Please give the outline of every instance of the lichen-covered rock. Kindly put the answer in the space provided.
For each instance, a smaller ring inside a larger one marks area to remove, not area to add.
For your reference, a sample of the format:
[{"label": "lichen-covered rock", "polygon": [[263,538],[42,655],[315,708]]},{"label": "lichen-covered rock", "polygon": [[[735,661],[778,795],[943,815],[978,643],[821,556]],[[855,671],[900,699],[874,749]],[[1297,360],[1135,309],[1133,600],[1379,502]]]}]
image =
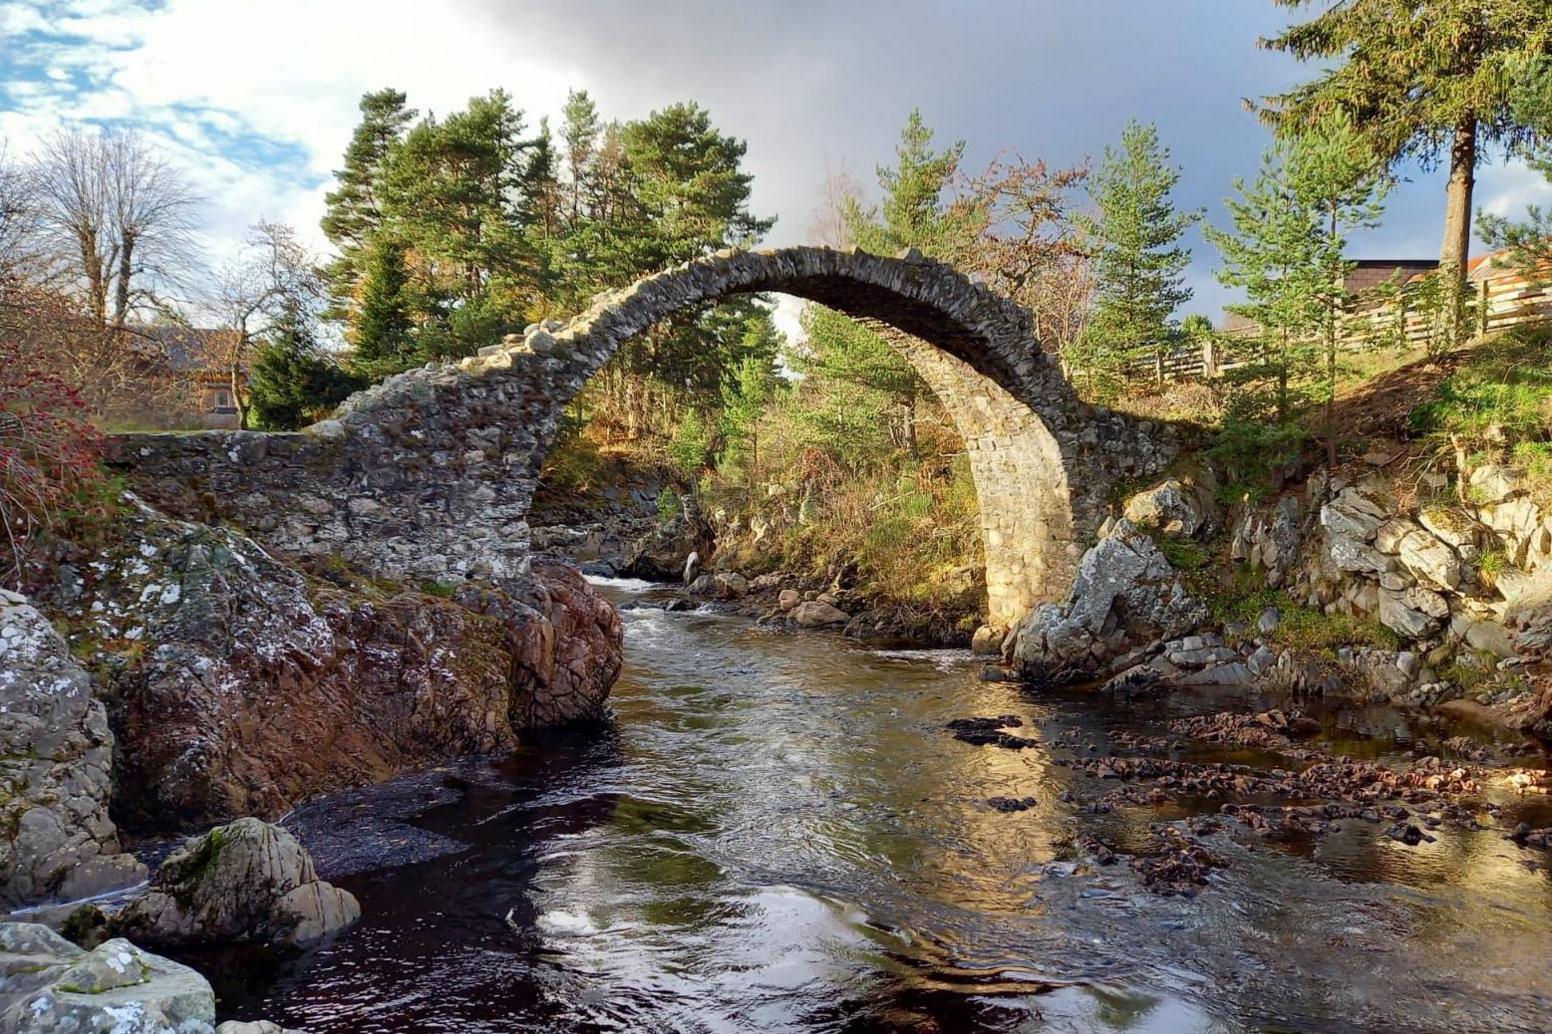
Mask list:
[{"label": "lichen-covered rock", "polygon": [[50,898],[69,900],[143,880],[145,869],[129,855],[121,853],[117,833],[107,811],[112,790],[113,739],[102,703],[93,697],[89,676],[78,666],[57,630],[25,598],[0,590],[0,788],[0,903],[13,906]]},{"label": "lichen-covered rock", "polygon": [[1207,620],[1207,609],[1188,593],[1181,579],[1154,541],[1124,518],[1115,522],[1104,537],[1082,557],[1073,588],[1063,605],[1043,604],[1016,629],[1011,642],[1011,658],[1028,676],[1045,681],[1070,681],[1095,677],[1108,661],[1156,640],[1178,637]]},{"label": "lichen-covered rock", "polygon": [[536,562],[530,574],[497,587],[466,582],[451,598],[352,578],[343,568],[326,568],[327,578],[305,576],[233,530],[173,520],[148,512],[127,521],[120,545],[87,563],[79,592],[56,603],[76,627],[81,646],[99,652],[111,697],[110,717],[120,741],[119,814],[141,828],[189,830],[247,815],[274,817],[305,796],[385,779],[402,771],[449,757],[511,749],[522,728],[598,713],[620,667],[619,615],[573,569],[554,562]]},{"label": "lichen-covered rock", "polygon": [[1343,490],[1321,508],[1320,521],[1330,534],[1360,542],[1372,541],[1378,528],[1387,516],[1381,506],[1351,487]]},{"label": "lichen-covered rock", "polygon": [[0,923],[0,1034],[211,1034],[215,1029],[215,1000],[209,982],[190,968],[149,953],[124,939],[112,939],[87,952],[39,924]]},{"label": "lichen-covered rock", "polygon": [[289,831],[253,818],[245,818],[190,839],[164,861],[155,874],[147,894],[130,905],[115,922],[119,931],[141,943],[164,947],[217,943],[305,944],[340,931],[358,920],[361,908],[351,894],[318,879],[312,858]]},{"label": "lichen-covered rock", "polygon": [[1397,546],[1397,556],[1403,567],[1421,581],[1443,590],[1455,590],[1461,583],[1460,557],[1454,549],[1428,531],[1418,528],[1402,537]]},{"label": "lichen-covered rock", "polygon": [[1264,570],[1268,586],[1275,588],[1284,584],[1298,563],[1303,537],[1301,529],[1301,508],[1297,496],[1287,495],[1280,499],[1269,514],[1247,508],[1236,525],[1230,547],[1231,558],[1249,564],[1252,570]]}]

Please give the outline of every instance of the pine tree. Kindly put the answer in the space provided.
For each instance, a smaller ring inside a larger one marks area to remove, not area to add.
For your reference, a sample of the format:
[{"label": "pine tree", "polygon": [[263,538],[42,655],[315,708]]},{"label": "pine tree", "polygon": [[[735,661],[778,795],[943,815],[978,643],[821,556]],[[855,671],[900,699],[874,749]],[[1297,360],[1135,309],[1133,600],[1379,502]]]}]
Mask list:
[{"label": "pine tree", "polygon": [[359,256],[384,220],[381,180],[386,160],[417,113],[406,106],[406,93],[389,88],[364,95],[360,103],[362,119],[345,151],[343,167],[334,173],[338,186],[326,195],[326,210],[321,223],[322,231],[340,253],[327,272],[341,314],[345,313],[359,277]]},{"label": "pine tree", "polygon": [[1291,424],[1317,402],[1323,402],[1328,460],[1334,464],[1338,448],[1334,412],[1341,320],[1355,298],[1346,283],[1354,264],[1345,255],[1351,231],[1377,225],[1385,186],[1377,165],[1345,115],[1335,112],[1294,138],[1276,140],[1263,159],[1261,172],[1253,184],[1234,183],[1240,196],[1226,200],[1234,231],[1205,230],[1225,260],[1217,275],[1226,286],[1244,289],[1248,301],[1230,307],[1257,326],[1258,348],[1255,360],[1232,374],[1239,389],[1230,422]]},{"label": "pine tree", "polygon": [[380,234],[371,243],[362,259],[362,272],[349,336],[353,349],[351,364],[354,369],[376,379],[404,369],[414,363],[416,354],[411,313],[409,274],[406,265],[406,250],[402,242],[388,234]]},{"label": "pine tree", "polygon": [[1219,249],[1223,262],[1216,275],[1223,285],[1244,290],[1247,301],[1229,306],[1230,310],[1246,317],[1255,325],[1257,338],[1256,359],[1236,372],[1236,419],[1288,423],[1305,407],[1306,391],[1316,357],[1315,340],[1321,316],[1320,214],[1312,200],[1299,193],[1292,144],[1279,141],[1264,155],[1260,172],[1253,184],[1235,180],[1236,196],[1225,200],[1234,231],[1227,232],[1208,227],[1204,233]]},{"label": "pine tree", "polygon": [[[848,236],[863,250],[891,256],[911,247],[949,262],[965,261],[986,223],[985,198],[953,199],[948,194],[958,176],[965,144],[959,140],[940,152],[933,148],[933,132],[916,109],[911,112],[902,130],[893,166],[879,166],[876,171],[882,198],[878,206],[865,208],[854,196],[842,199],[840,218]],[[933,396],[908,362],[880,334],[837,313],[811,306],[805,321],[810,353],[803,366],[805,373],[834,382],[846,382],[868,395],[888,417],[885,425],[891,442],[914,457],[918,453],[917,414],[920,404]]]},{"label": "pine tree", "polygon": [[[1545,283],[1552,268],[1552,211],[1537,205],[1528,205],[1524,222],[1486,213],[1478,213],[1479,237],[1492,248],[1508,250],[1510,260],[1516,268]],[[1552,182],[1552,59],[1544,59],[1530,65],[1519,86],[1511,109],[1516,122],[1530,131],[1532,138],[1519,145],[1517,151],[1530,167]]]},{"label": "pine tree", "polygon": [[601,131],[601,121],[594,103],[586,91],[569,91],[563,114],[564,121],[562,135],[564,145],[569,205],[569,224],[574,228],[580,223],[590,204],[593,189],[592,168]]},{"label": "pine tree", "polygon": [[950,202],[945,195],[960,172],[965,143],[959,140],[940,153],[932,149],[933,131],[926,126],[919,110],[911,111],[896,148],[897,161],[894,167],[880,166],[876,171],[883,200],[875,210],[864,210],[855,197],[842,201],[841,218],[847,231],[858,246],[875,254],[892,255],[911,247],[952,264],[964,260],[984,225],[984,203]]},{"label": "pine tree", "polygon": [[1119,149],[1108,146],[1092,180],[1091,194],[1099,214],[1078,220],[1091,243],[1096,281],[1096,301],[1093,314],[1080,339],[1080,365],[1087,366],[1092,384],[1096,374],[1108,378],[1124,377],[1128,367],[1140,359],[1152,357],[1156,378],[1162,381],[1164,359],[1172,336],[1170,319],[1176,308],[1192,296],[1183,279],[1191,255],[1179,242],[1188,227],[1199,218],[1197,213],[1177,212],[1170,196],[1181,175],[1169,162],[1169,150],[1160,144],[1155,126],[1132,121],[1124,128]]},{"label": "pine tree", "polygon": [[758,483],[760,459],[758,421],[777,391],[780,381],[776,371],[776,357],[783,344],[783,339],[768,311],[761,310],[747,320],[742,342],[743,355],[723,389],[721,427],[724,445],[718,468],[745,466],[746,481],[751,484]]},{"label": "pine tree", "polygon": [[1354,265],[1347,256],[1348,235],[1357,230],[1378,226],[1388,183],[1347,113],[1333,112],[1306,129],[1296,140],[1293,169],[1295,190],[1301,199],[1315,207],[1320,217],[1319,243],[1316,253],[1316,298],[1319,305],[1325,377],[1320,389],[1324,402],[1324,428],[1328,465],[1336,465],[1339,445],[1335,415],[1339,340],[1343,316],[1358,299],[1346,284]]},{"label": "pine tree", "polygon": [[[1447,331],[1453,340],[1465,333],[1465,276],[1471,233],[1471,204],[1475,170],[1486,143],[1522,144],[1529,132],[1512,114],[1516,87],[1529,61],[1552,52],[1552,4],[1539,0],[1346,0],[1262,43],[1264,47],[1326,64],[1326,70],[1312,81],[1264,100],[1262,117],[1285,135],[1295,135],[1330,112],[1346,111],[1378,160],[1387,167],[1415,158],[1430,166],[1446,155],[1449,170],[1440,269],[1447,295]],[[1275,0],[1294,10],[1313,6],[1314,0]]]},{"label": "pine tree", "polygon": [[323,416],[351,394],[365,386],[366,380],[342,369],[326,357],[316,343],[304,313],[294,308],[287,311],[271,329],[268,341],[260,348],[251,373],[251,416],[259,428],[271,430],[295,430]]}]

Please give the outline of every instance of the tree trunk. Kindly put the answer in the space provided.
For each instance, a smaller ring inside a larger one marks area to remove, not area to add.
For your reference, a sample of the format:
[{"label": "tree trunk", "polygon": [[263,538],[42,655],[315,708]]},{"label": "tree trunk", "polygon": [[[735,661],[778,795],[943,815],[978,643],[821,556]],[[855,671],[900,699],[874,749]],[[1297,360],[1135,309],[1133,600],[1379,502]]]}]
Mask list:
[{"label": "tree trunk", "polygon": [[245,394],[241,366],[241,351],[234,359],[229,371],[233,405],[238,409],[239,429],[247,429],[249,408]]},{"label": "tree trunk", "polygon": [[133,273],[133,258],[136,242],[134,235],[126,233],[123,238],[119,255],[119,265],[115,285],[115,294],[113,318],[113,326],[115,330],[122,331],[126,325],[131,295],[131,281]]},{"label": "tree trunk", "polygon": [[1451,150],[1444,231],[1440,257],[1440,274],[1444,291],[1444,329],[1448,348],[1453,348],[1464,339],[1466,270],[1471,234],[1471,209],[1476,159],[1477,122],[1474,115],[1469,115],[1456,125]]}]

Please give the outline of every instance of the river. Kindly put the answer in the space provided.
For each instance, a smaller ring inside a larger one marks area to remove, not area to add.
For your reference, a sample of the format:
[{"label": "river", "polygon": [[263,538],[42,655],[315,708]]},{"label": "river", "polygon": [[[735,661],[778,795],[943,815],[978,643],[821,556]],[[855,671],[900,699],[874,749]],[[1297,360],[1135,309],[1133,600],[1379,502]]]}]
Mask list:
[{"label": "river", "polygon": [[[1208,839],[1225,864],[1194,899],[1150,894],[1127,865],[1086,865],[1073,844],[1084,833],[1124,851],[1146,851],[1151,824],[1218,809],[1217,802],[1091,808],[1115,783],[1076,773],[1062,762],[1105,753],[1118,737],[1159,732],[1170,717],[1269,703],[1223,689],[1122,705],[1088,693],[1034,694],[1014,684],[980,681],[978,666],[960,652],[873,651],[835,637],[768,631],[743,618],[628,606],[659,593],[641,583],[603,582],[624,609],[627,664],[605,725],[553,734],[511,757],[471,761],[306,805],[288,818],[330,877],[360,897],[364,921],[333,943],[282,963],[227,958],[217,981],[226,1015],[263,1016],[317,1034],[531,1031],[838,1032],[1123,1031],[1542,1031],[1552,1028],[1552,893],[1545,856],[1505,840],[1502,822],[1551,823],[1544,800],[1489,789],[1504,809],[1498,829],[1435,831],[1438,840],[1408,847],[1361,821],[1317,841],[1263,842],[1229,825]],[[1320,712],[1324,748],[1380,759],[1410,758],[1450,731],[1391,709],[1349,707]],[[1015,714],[1036,746],[1018,751],[959,742],[944,727],[952,718]],[[1277,757],[1201,745],[1197,754],[1275,767]],[[1028,810],[1005,813],[986,804],[990,797],[1035,798]]]}]

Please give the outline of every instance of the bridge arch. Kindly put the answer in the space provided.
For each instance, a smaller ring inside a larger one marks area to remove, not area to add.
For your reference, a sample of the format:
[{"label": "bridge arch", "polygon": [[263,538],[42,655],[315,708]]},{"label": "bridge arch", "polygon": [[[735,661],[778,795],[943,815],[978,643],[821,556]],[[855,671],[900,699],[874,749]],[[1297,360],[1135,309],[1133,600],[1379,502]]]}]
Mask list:
[{"label": "bridge arch", "polygon": [[1172,450],[1149,426],[1086,406],[1037,344],[1028,311],[950,268],[912,252],[897,259],[812,246],[761,251],[725,251],[599,295],[573,320],[536,326],[455,365],[432,365],[398,375],[348,400],[333,417],[294,435],[217,431],[141,452],[142,466],[188,479],[193,474],[226,514],[284,548],[309,553],[337,553],[358,566],[392,576],[443,579],[466,575],[515,576],[525,572],[530,554],[527,518],[544,459],[553,444],[567,404],[624,342],[673,314],[743,292],[780,292],[817,302],[873,325],[905,356],[943,403],[967,444],[981,509],[990,622],[1006,628],[1039,602],[1060,598],[1069,590],[1079,554],[1103,517],[1110,488],[1118,479],[1150,473],[1166,463]]}]

